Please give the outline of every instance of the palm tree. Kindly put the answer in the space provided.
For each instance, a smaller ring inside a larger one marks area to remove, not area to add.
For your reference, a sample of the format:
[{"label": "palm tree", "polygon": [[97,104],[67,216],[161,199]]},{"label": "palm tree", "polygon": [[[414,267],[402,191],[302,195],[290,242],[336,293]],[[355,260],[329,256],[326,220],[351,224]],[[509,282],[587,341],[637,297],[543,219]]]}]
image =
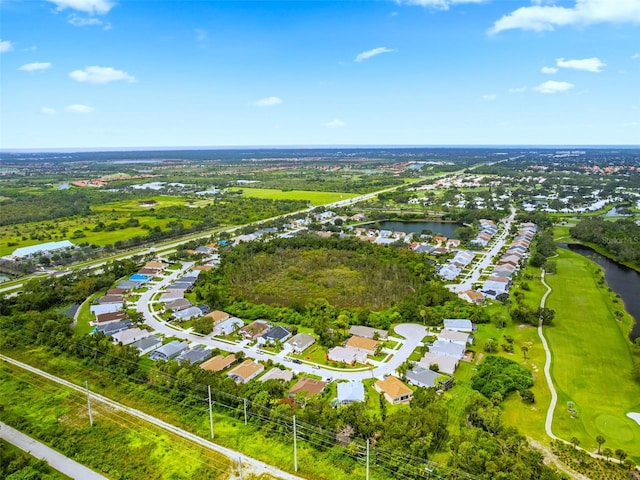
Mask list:
[{"label": "palm tree", "polygon": [[598,452],[597,452],[600,456],[601,452],[601,447],[606,441],[606,440],[602,435],[598,435],[596,438],[596,442],[598,443]]},{"label": "palm tree", "polygon": [[620,449],[616,449],[615,454],[619,459],[620,461],[621,464],[627,456],[627,454],[624,450]]},{"label": "palm tree", "polygon": [[576,437],[575,436],[570,439],[570,443],[574,446],[574,449],[578,449],[577,448],[580,444],[580,440]]},{"label": "palm tree", "polygon": [[606,458],[608,462],[610,458],[613,454],[613,451],[609,448],[608,447],[603,450],[603,454]]},{"label": "palm tree", "polygon": [[526,361],[528,350],[530,349],[526,346],[524,344],[521,348],[523,355],[523,359],[525,359]]}]

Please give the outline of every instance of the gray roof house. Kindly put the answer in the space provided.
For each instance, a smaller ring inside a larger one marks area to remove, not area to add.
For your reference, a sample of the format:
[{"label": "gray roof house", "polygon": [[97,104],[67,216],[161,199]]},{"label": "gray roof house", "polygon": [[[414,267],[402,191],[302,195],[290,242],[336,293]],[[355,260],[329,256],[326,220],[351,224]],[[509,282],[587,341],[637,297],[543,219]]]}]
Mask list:
[{"label": "gray roof house", "polygon": [[476,331],[476,327],[471,320],[465,319],[444,319],[443,322],[446,329],[459,331],[464,332],[471,333]]},{"label": "gray roof house", "polygon": [[91,305],[90,310],[93,315],[99,315],[121,311],[123,308],[123,302],[118,304],[105,304]]},{"label": "gray roof house", "polygon": [[243,326],[244,322],[240,319],[236,317],[231,317],[219,323],[214,327],[213,332],[214,335],[218,336],[223,335],[221,336],[229,335],[237,330]]},{"label": "gray roof house", "polygon": [[365,326],[354,325],[349,329],[349,334],[357,336],[364,338],[373,339],[377,332],[378,339],[382,340],[386,340],[388,335],[388,331],[369,327]]},{"label": "gray roof house", "polygon": [[315,343],[316,339],[312,335],[303,333],[299,333],[287,341],[285,345],[284,344],[285,349],[292,351],[295,353],[301,353]]},{"label": "gray roof house", "polygon": [[212,351],[202,346],[197,346],[189,350],[184,351],[178,356],[177,361],[189,361],[190,364],[199,363],[211,357]]},{"label": "gray roof house", "polygon": [[270,329],[258,338],[258,343],[278,342],[283,342],[288,339],[291,335],[291,331],[284,327],[280,326],[277,326]]},{"label": "gray roof house", "polygon": [[365,391],[363,383],[360,381],[356,380],[354,381],[342,382],[337,384],[337,399],[340,404],[345,405],[357,402],[364,402],[365,398]]},{"label": "gray roof house", "polygon": [[183,310],[173,313],[172,317],[179,321],[184,321],[188,320],[192,318],[198,317],[204,315],[201,309],[197,307],[190,307]]},{"label": "gray roof house", "polygon": [[176,357],[188,348],[188,342],[182,342],[175,340],[164,345],[151,353],[149,357],[152,360],[162,360],[167,361]]},{"label": "gray roof house", "polygon": [[408,370],[405,375],[408,382],[416,386],[428,388],[437,387],[436,379],[442,375],[442,374],[420,366],[415,366],[412,370]]},{"label": "gray roof house", "polygon": [[127,320],[122,321],[110,322],[106,324],[102,324],[95,327],[94,332],[102,332],[107,336],[111,336],[116,333],[122,331],[126,330],[130,328],[133,322]]},{"label": "gray roof house", "polygon": [[172,310],[173,312],[177,312],[188,308],[192,306],[192,304],[190,300],[183,298],[180,298],[167,302],[166,302],[164,306],[165,310]]},{"label": "gray roof house", "polygon": [[451,342],[442,340],[436,340],[429,348],[429,352],[441,355],[452,357],[458,359],[462,359],[466,351],[466,346]]},{"label": "gray roof house", "polygon": [[152,335],[137,341],[133,343],[132,346],[138,349],[139,355],[144,355],[154,350],[162,345],[162,342],[160,338],[154,335]]}]

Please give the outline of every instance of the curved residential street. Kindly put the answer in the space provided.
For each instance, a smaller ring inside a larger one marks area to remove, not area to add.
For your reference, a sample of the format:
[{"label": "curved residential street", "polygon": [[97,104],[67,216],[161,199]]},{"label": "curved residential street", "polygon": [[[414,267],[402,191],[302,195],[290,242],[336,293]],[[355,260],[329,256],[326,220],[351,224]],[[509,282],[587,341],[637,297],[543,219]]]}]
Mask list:
[{"label": "curved residential street", "polygon": [[107,478],[82,465],[13,428],[1,422],[0,423],[0,437],[9,443],[28,453],[38,459],[44,460],[54,469],[73,479],[82,480],[107,480]]}]

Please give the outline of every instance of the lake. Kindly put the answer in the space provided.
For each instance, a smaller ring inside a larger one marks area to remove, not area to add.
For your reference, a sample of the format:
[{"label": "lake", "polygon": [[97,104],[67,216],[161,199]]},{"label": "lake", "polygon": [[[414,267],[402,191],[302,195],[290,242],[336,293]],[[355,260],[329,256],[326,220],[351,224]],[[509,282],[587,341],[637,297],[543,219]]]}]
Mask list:
[{"label": "lake", "polygon": [[390,221],[379,222],[381,230],[399,231],[407,233],[420,233],[424,230],[431,230],[436,235],[440,235],[449,238],[456,238],[455,231],[461,226],[455,223],[429,222],[412,222]]},{"label": "lake", "polygon": [[575,244],[562,244],[561,246],[591,259],[604,268],[606,284],[616,293],[619,294],[623,301],[627,312],[635,319],[635,323],[629,335],[630,339],[633,341],[640,336],[640,297],[637,292],[640,292],[640,273],[632,269],[618,263],[596,252],[590,248],[583,245]]}]

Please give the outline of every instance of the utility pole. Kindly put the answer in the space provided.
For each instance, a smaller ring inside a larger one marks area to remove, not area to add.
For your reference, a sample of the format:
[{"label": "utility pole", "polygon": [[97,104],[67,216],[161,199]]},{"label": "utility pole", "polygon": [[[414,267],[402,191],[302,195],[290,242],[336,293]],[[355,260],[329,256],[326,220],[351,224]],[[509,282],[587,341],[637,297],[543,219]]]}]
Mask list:
[{"label": "utility pole", "polygon": [[247,425],[247,399],[245,398],[243,398],[244,417],[244,424]]},{"label": "utility pole", "polygon": [[211,391],[211,387],[212,386],[208,385],[208,397],[209,409],[210,427],[210,431],[211,437],[213,440],[214,436],[213,418],[212,411],[212,402]]},{"label": "utility pole", "polygon": [[88,381],[85,381],[86,391],[87,394],[88,410],[90,422],[90,426],[93,426],[93,417],[92,412],[90,395],[88,387]]},{"label": "utility pole", "polygon": [[370,451],[370,442],[369,438],[367,438],[366,451],[366,480],[369,480],[369,469]]},{"label": "utility pole", "polygon": [[298,471],[297,458],[297,438],[296,431],[296,418],[297,417],[293,416],[293,435],[294,455],[294,471],[296,472]]}]

